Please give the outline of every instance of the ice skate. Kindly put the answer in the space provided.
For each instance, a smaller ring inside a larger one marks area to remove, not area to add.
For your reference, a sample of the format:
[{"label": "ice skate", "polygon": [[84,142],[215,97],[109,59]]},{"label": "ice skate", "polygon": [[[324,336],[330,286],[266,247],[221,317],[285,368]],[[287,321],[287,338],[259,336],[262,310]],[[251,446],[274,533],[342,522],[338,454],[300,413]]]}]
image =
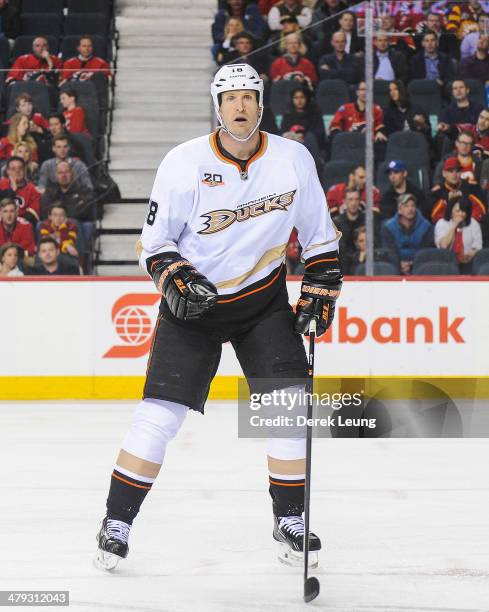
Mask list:
[{"label": "ice skate", "polygon": [[112,520],[105,517],[103,521],[99,532],[96,537],[98,544],[98,550],[93,562],[95,567],[102,570],[110,571],[115,569],[121,559],[126,558],[129,551],[128,544],[128,539],[131,526],[123,521]]},{"label": "ice skate", "polygon": [[[304,562],[303,555],[304,521],[301,516],[294,516],[278,517],[274,516],[274,526],[273,537],[279,544],[278,558],[280,562],[292,566],[302,566]],[[309,553],[308,566],[313,569],[317,567],[319,562],[318,557],[318,552],[321,548],[321,542],[318,536],[311,532],[309,534]]]}]

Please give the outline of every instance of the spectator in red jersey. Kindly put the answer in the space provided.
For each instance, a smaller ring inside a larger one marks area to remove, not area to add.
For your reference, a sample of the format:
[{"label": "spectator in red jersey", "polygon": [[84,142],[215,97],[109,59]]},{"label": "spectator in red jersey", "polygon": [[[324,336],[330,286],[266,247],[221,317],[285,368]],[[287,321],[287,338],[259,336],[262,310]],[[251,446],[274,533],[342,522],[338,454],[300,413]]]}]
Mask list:
[{"label": "spectator in red jersey", "polygon": [[425,217],[429,217],[428,204],[424,192],[408,179],[408,174],[406,164],[401,160],[392,160],[387,164],[386,171],[391,186],[382,196],[380,207],[381,217],[385,219],[392,217],[397,211],[399,196],[408,193],[413,194],[416,199],[417,206]]},{"label": "spectator in red jersey", "polygon": [[59,202],[55,202],[49,208],[48,220],[42,222],[39,232],[41,237],[50,236],[56,240],[59,246],[61,252],[69,255],[78,259],[79,255],[76,246],[78,235],[78,229],[74,222],[68,219],[66,208]]},{"label": "spectator in red jersey", "polygon": [[14,63],[6,79],[6,84],[16,81],[36,81],[51,85],[56,85],[58,72],[62,65],[60,60],[55,55],[50,55],[48,41],[42,37],[36,37],[33,42],[33,53],[20,56]]},{"label": "spectator in red jersey", "polygon": [[[344,200],[346,188],[351,188],[360,191],[362,209],[366,208],[366,174],[365,169],[361,164],[349,172],[348,183],[339,183],[330,187],[326,194],[326,198],[330,209],[331,216],[344,212],[342,205]],[[373,211],[378,214],[380,211],[381,194],[378,188],[373,186]]]},{"label": "spectator in red jersey", "polygon": [[32,151],[32,157],[36,162],[38,158],[37,149],[37,144],[30,134],[29,129],[29,120],[26,116],[19,113],[17,113],[11,117],[9,126],[8,135],[0,140],[0,159],[8,159],[12,155],[15,145],[22,141],[28,144]]},{"label": "spectator in red jersey", "polygon": [[[480,225],[476,220],[472,218],[472,202],[467,198],[459,197],[451,200],[445,211],[444,216],[437,221],[435,226],[434,235],[435,243],[438,248],[449,249],[455,252],[459,264],[469,264],[478,250],[482,249],[482,234]],[[465,267],[460,271],[464,273],[470,272],[470,268]]]},{"label": "spectator in red jersey", "polygon": [[282,0],[270,9],[268,16],[268,23],[270,30],[274,31],[282,29],[281,18],[285,16],[294,16],[297,20],[301,28],[306,28],[311,23],[312,17],[312,12],[310,8],[306,6],[299,0]]},{"label": "spectator in red jersey", "polygon": [[301,36],[298,32],[287,35],[284,42],[285,46],[285,52],[283,56],[275,60],[272,64],[270,72],[271,79],[275,82],[282,79],[289,79],[298,81],[307,85],[311,91],[316,84],[318,79],[314,65],[310,60],[305,57],[306,49]]},{"label": "spectator in red jersey", "polygon": [[60,80],[60,84],[70,80],[81,81],[92,80],[101,77],[106,80],[111,76],[111,71],[108,63],[103,59],[93,55],[93,41],[90,36],[84,35],[80,38],[77,50],[79,56],[68,59],[63,63]]},{"label": "spectator in red jersey", "polygon": [[489,35],[480,36],[478,40],[475,53],[461,62],[459,69],[459,75],[466,79],[468,78],[480,80],[483,85],[489,84]]},{"label": "spectator in red jersey", "polygon": [[75,90],[66,90],[60,93],[60,103],[64,110],[63,115],[65,118],[65,127],[70,132],[83,134],[89,137],[92,137],[86,126],[85,119],[85,112],[82,106],[77,106],[77,94]]},{"label": "spectator in red jersey", "polygon": [[[362,80],[358,85],[356,92],[357,98],[356,102],[342,105],[336,112],[330,124],[329,131],[331,136],[340,131],[347,132],[365,132],[366,126],[365,112],[366,108],[366,84]],[[379,105],[374,104],[373,112],[374,116],[374,137],[376,142],[386,142],[387,139],[384,132],[383,112]]]},{"label": "spectator in red jersey", "polygon": [[28,143],[21,141],[15,145],[13,152],[13,157],[19,157],[23,159],[25,163],[26,175],[27,181],[32,183],[37,184],[39,180],[39,164],[32,160],[32,151],[28,144]]},{"label": "spectator in red jersey", "polygon": [[15,243],[5,243],[0,249],[0,277],[23,277],[24,273],[19,269],[18,264],[22,251]]},{"label": "spectator in red jersey", "polygon": [[39,246],[38,255],[40,263],[31,268],[26,270],[26,274],[31,275],[55,276],[66,275],[80,275],[80,271],[78,265],[60,257],[60,253],[59,246],[56,240],[50,236],[45,236],[40,239]]},{"label": "spectator in red jersey", "polygon": [[69,137],[62,135],[54,138],[52,149],[54,157],[43,162],[40,169],[40,177],[38,187],[42,194],[46,189],[49,182],[56,183],[56,173],[57,167],[62,160],[68,162],[72,169],[75,182],[89,190],[93,190],[93,186],[87,166],[81,160],[71,157],[71,149]]},{"label": "spectator in red jersey", "polygon": [[0,201],[0,246],[6,243],[15,243],[21,247],[25,255],[32,256],[36,252],[36,247],[32,225],[25,219],[18,217],[18,207],[16,202],[9,198],[5,198]]},{"label": "spectator in red jersey", "polygon": [[472,206],[472,216],[475,220],[480,221],[487,211],[484,202],[484,197],[479,186],[461,178],[461,168],[458,159],[454,157],[450,157],[445,160],[443,166],[443,183],[435,185],[432,190],[431,197],[432,201],[431,216],[432,223],[434,223],[443,217],[448,206],[453,200],[457,200],[461,197],[471,200]]},{"label": "spectator in red jersey", "polygon": [[18,212],[19,216],[31,222],[34,228],[40,219],[41,207],[41,198],[39,192],[33,183],[27,181],[26,176],[26,168],[25,161],[20,157],[11,157],[8,161],[6,167],[7,178],[0,179],[0,198],[10,198],[15,200],[18,205]]},{"label": "spectator in red jersey", "polygon": [[212,54],[218,65],[223,65],[225,54],[235,50],[232,43],[232,39],[238,34],[245,30],[244,25],[241,19],[237,17],[230,17],[225,24],[224,33],[224,37],[222,41],[212,46]]},{"label": "spectator in red jersey", "polygon": [[23,93],[16,97],[15,106],[16,112],[27,117],[29,121],[29,130],[31,134],[36,134],[40,136],[43,136],[48,127],[48,121],[42,114],[34,111],[32,98],[28,93]]}]

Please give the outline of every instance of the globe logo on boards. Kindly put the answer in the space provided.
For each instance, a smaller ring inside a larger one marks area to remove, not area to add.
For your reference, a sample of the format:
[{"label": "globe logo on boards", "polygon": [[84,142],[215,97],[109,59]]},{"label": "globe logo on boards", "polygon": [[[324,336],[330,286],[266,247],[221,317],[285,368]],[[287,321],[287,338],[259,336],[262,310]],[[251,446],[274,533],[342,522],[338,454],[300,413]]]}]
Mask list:
[{"label": "globe logo on boards", "polygon": [[149,314],[143,307],[152,307],[161,299],[159,294],[126,294],[114,302],[111,315],[114,328],[121,342],[119,346],[114,346],[102,356],[106,358],[138,358],[147,354],[151,346],[153,331],[153,322]]},{"label": "globe logo on boards", "polygon": [[152,323],[150,318],[145,311],[137,307],[129,306],[118,312],[114,321],[116,332],[122,340],[128,344],[137,345],[147,341],[151,337],[152,331]]}]

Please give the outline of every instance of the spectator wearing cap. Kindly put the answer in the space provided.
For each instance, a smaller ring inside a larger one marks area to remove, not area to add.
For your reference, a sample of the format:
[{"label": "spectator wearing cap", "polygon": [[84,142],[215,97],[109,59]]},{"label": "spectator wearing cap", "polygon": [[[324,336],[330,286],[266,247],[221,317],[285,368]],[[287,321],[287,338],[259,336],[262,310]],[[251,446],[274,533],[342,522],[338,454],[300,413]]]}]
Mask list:
[{"label": "spectator wearing cap", "polygon": [[281,18],[285,16],[294,16],[297,20],[301,28],[305,28],[311,23],[312,17],[312,12],[310,8],[306,6],[299,0],[282,0],[270,9],[268,16],[268,25],[271,31],[276,31],[282,29]]},{"label": "spectator wearing cap", "polygon": [[7,85],[15,81],[35,81],[44,83],[50,85],[57,85],[58,71],[62,66],[61,62],[56,56],[49,54],[49,43],[44,37],[38,37],[33,40],[32,54],[28,54],[22,55],[16,59],[7,77],[6,82]]},{"label": "spectator wearing cap", "polygon": [[456,79],[451,83],[452,101],[441,113],[438,126],[439,134],[444,135],[453,140],[461,130],[467,129],[476,124],[478,116],[483,108],[481,104],[471,101],[469,97],[470,90],[466,82],[462,79]]},{"label": "spectator wearing cap", "polygon": [[312,133],[316,139],[318,144],[321,149],[325,149],[326,137],[321,112],[312,99],[309,88],[299,85],[291,91],[291,111],[284,114],[281,126],[282,131],[286,132],[292,129],[293,126],[302,126],[304,133]]},{"label": "spectator wearing cap", "polygon": [[224,30],[224,36],[222,41],[213,45],[212,50],[212,54],[218,65],[222,65],[224,61],[225,52],[229,52],[234,50],[232,43],[232,39],[238,34],[244,31],[244,25],[240,18],[236,17],[230,17],[226,22]]},{"label": "spectator wearing cap", "polygon": [[[331,186],[326,193],[326,197],[331,216],[344,212],[343,205],[345,194],[347,188],[359,190],[361,199],[360,205],[363,211],[366,207],[366,174],[364,166],[359,165],[350,172],[346,183],[338,183]],[[380,209],[381,195],[379,189],[373,185],[373,210],[375,214],[380,214]]]},{"label": "spectator wearing cap", "polygon": [[39,231],[40,237],[49,236],[55,239],[62,253],[78,258],[79,254],[76,247],[78,236],[78,229],[74,222],[68,219],[66,209],[61,203],[55,201],[49,208],[49,212],[48,219],[42,222]]},{"label": "spectator wearing cap", "polygon": [[5,198],[0,201],[0,246],[6,243],[14,243],[20,246],[25,254],[31,256],[35,254],[36,247],[32,225],[24,219],[18,216],[18,207],[15,201],[9,198]]},{"label": "spectator wearing cap", "polygon": [[454,157],[450,157],[445,160],[443,164],[443,183],[434,186],[431,193],[432,204],[431,213],[431,219],[433,223],[444,217],[447,207],[452,201],[458,200],[463,197],[471,202],[472,206],[472,217],[479,222],[486,213],[486,208],[483,195],[479,186],[461,178],[461,168],[458,159]]},{"label": "spectator wearing cap", "polygon": [[18,205],[18,215],[23,218],[32,223],[34,228],[40,219],[41,209],[41,197],[39,192],[34,184],[27,181],[26,174],[26,165],[23,158],[14,156],[7,161],[6,168],[6,173],[7,177],[0,179],[0,199],[7,198],[14,199]]},{"label": "spectator wearing cap", "polygon": [[[455,252],[459,264],[469,264],[478,250],[482,249],[482,234],[480,224],[472,218],[472,203],[468,198],[460,197],[451,200],[445,211],[444,216],[437,221],[435,226],[434,235],[435,243],[438,248],[449,249]],[[470,271],[465,268],[460,271],[467,272]]]},{"label": "spectator wearing cap", "polygon": [[271,79],[275,82],[282,79],[293,80],[306,84],[312,90],[316,84],[318,79],[315,67],[311,61],[305,57],[306,49],[301,36],[298,32],[287,35],[284,42],[285,46],[285,51],[282,57],[280,57],[273,61],[270,71]]},{"label": "spectator wearing cap", "polygon": [[441,88],[454,78],[454,67],[450,56],[438,50],[439,44],[438,37],[434,32],[426,31],[422,36],[422,43],[423,50],[413,56],[410,61],[409,70],[409,79],[424,79],[435,80]]},{"label": "spectator wearing cap", "polygon": [[223,64],[240,63],[246,63],[252,66],[264,81],[268,81],[268,61],[265,55],[261,52],[253,53],[255,49],[255,41],[252,35],[246,32],[241,32],[234,36],[232,40],[231,49],[223,54]]},{"label": "spectator wearing cap", "polygon": [[489,84],[489,35],[479,36],[475,53],[461,62],[459,69],[459,75],[465,79],[477,79],[484,85]]},{"label": "spectator wearing cap", "polygon": [[434,247],[434,237],[433,226],[424,217],[417,208],[416,197],[408,192],[398,197],[397,206],[397,213],[391,218],[386,221],[382,228],[381,233],[382,246],[393,250],[399,255],[401,274],[406,275],[411,273],[413,260],[417,251],[424,248]]},{"label": "spectator wearing cap", "polygon": [[59,246],[56,240],[50,236],[45,236],[40,239],[39,246],[38,257],[41,262],[26,270],[26,274],[30,275],[39,276],[80,275],[79,267],[71,261],[60,258],[60,251]]},{"label": "spectator wearing cap", "polygon": [[384,219],[392,217],[396,212],[398,208],[398,200],[399,196],[407,193],[414,195],[417,207],[423,214],[427,214],[427,201],[423,191],[416,186],[413,182],[408,179],[408,174],[405,162],[401,160],[392,160],[387,164],[386,169],[391,187],[382,195],[380,207],[381,217]]},{"label": "spectator wearing cap", "polygon": [[321,57],[318,63],[320,80],[331,79],[340,79],[351,85],[357,85],[363,77],[363,69],[358,59],[354,55],[346,53],[346,34],[342,31],[336,31],[331,38],[331,44],[334,51]]},{"label": "spectator wearing cap", "polygon": [[382,34],[377,34],[374,38],[374,45],[375,49],[374,56],[374,78],[381,80],[392,81],[398,79],[404,82],[407,81],[407,77],[408,69],[406,61],[403,55],[390,47],[388,35]]},{"label": "spectator wearing cap", "polygon": [[18,264],[20,258],[22,254],[22,250],[15,243],[5,243],[0,249],[0,277],[21,277],[25,274],[19,269]]}]

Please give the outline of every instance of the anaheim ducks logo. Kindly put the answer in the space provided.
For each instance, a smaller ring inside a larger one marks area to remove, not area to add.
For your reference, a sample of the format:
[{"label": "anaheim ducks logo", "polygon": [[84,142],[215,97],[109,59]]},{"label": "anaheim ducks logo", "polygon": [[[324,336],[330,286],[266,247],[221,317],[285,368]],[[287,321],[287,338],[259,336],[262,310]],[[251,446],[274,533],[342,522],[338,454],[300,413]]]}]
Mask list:
[{"label": "anaheim ducks logo", "polygon": [[235,222],[242,222],[257,217],[275,210],[279,210],[286,211],[289,206],[293,203],[296,190],[294,190],[283,194],[258,200],[234,210],[223,209],[209,212],[201,216],[205,219],[205,228],[197,233],[202,234],[212,234],[224,230],[230,226]]}]

